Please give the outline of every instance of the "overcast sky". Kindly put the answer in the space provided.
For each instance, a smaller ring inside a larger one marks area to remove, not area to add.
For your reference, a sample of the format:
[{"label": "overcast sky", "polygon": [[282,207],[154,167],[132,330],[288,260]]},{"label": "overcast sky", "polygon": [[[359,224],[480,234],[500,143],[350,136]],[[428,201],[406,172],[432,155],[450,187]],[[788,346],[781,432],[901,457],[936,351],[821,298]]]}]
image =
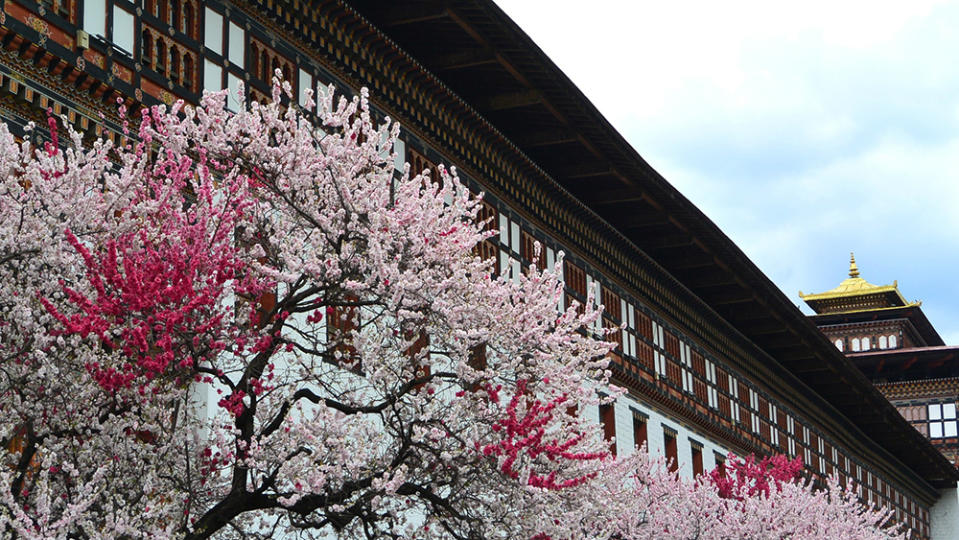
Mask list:
[{"label": "overcast sky", "polygon": [[847,277],[849,253],[854,250],[863,277],[878,286],[896,281],[907,300],[922,300],[924,312],[948,344],[959,345],[959,37],[959,3],[913,0],[908,1],[750,2],[495,0],[579,87],[649,163],[705,213],[798,305],[798,290],[808,293],[829,290]]}]

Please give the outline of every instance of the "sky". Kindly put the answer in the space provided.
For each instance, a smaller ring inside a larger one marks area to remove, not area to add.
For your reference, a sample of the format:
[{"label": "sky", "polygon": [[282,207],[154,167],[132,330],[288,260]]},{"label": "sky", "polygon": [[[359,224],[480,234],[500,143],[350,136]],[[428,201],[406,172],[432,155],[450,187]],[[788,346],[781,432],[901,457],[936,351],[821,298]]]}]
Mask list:
[{"label": "sky", "polygon": [[862,278],[879,286],[897,281],[906,300],[921,300],[923,311],[948,345],[959,345],[959,145],[959,2],[807,0],[801,3],[619,0],[494,0],[568,76],[653,167],[712,219],[783,292],[798,305],[798,293],[825,292],[847,277],[850,251],[855,253]]}]

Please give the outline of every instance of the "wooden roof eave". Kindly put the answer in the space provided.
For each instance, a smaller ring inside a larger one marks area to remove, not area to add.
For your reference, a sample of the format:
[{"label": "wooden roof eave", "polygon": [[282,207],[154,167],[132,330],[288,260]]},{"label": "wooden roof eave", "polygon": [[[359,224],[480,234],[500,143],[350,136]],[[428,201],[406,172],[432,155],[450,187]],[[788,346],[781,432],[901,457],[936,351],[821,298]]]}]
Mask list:
[{"label": "wooden roof eave", "polygon": [[[771,347],[779,335],[793,335],[809,351],[813,362],[837,366],[849,382],[861,391],[871,410],[885,418],[885,429],[876,429],[872,418],[860,413],[850,415],[851,419],[864,426],[868,436],[879,443],[890,442],[889,430],[914,432],[916,447],[896,455],[919,470],[926,470],[924,476],[937,485],[955,483],[959,474],[925,439],[908,424],[857,369],[829,343],[817,329],[713,222],[655,171],[609,123],[580,91],[502,11],[491,3],[480,0],[455,0],[445,3],[460,15],[461,23],[481,35],[486,44],[496,44],[498,62],[508,64],[506,69],[515,70],[540,92],[547,107],[567,119],[568,128],[594,144],[595,158],[599,167],[604,163],[622,182],[622,193],[642,199],[658,207],[678,234],[685,233],[692,237],[693,246],[682,257],[654,248],[647,251],[651,258],[695,294],[701,295],[709,304],[709,295],[702,285],[705,274],[719,274],[717,281],[742,284],[749,294],[740,302],[728,305],[714,305],[713,309],[747,337],[763,347]],[[592,200],[587,196],[580,198],[585,206],[615,227],[621,216],[604,208],[608,200]],[[834,405],[843,402],[836,394],[842,389],[812,380],[808,386]],[[639,233],[621,229],[625,237],[642,250],[646,239]],[[558,176],[560,186],[575,193],[578,186]],[[688,266],[689,252],[701,252],[695,267]],[[769,320],[780,321],[783,330],[777,332],[769,329]],[[741,313],[765,313],[765,317],[740,316]],[[796,375],[803,381],[802,371],[793,365]],[[918,462],[932,463],[931,470]],[[483,108],[473,106],[483,116]],[[917,453],[929,459],[918,460]],[[508,138],[511,132],[500,129]],[[530,149],[518,146],[525,154]],[[494,32],[494,37],[482,32]]]}]

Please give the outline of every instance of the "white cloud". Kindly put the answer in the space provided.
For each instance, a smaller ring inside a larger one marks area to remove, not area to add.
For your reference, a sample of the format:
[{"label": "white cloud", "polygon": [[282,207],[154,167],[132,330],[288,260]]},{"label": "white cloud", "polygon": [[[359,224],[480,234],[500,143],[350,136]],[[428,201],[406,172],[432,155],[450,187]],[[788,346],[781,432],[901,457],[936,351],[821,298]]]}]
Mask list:
[{"label": "white cloud", "polygon": [[778,2],[630,2],[595,0],[586,9],[580,1],[497,0],[499,4],[569,76],[651,164],[707,214],[798,304],[797,289],[812,292],[832,288],[845,276],[849,250],[855,250],[865,278],[880,284],[897,279],[906,298],[922,298],[924,310],[948,343],[959,345],[959,285],[952,285],[952,268],[959,266],[959,178],[959,71],[954,69],[954,51],[959,50],[959,5],[934,1],[811,1],[786,5]]}]

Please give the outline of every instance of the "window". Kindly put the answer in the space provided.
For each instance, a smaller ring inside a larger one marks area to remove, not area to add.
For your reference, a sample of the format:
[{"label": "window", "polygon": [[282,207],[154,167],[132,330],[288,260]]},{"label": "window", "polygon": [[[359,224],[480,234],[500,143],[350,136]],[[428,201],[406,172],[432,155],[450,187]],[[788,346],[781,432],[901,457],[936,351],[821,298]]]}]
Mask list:
[{"label": "window", "polygon": [[680,342],[679,347],[680,355],[680,360],[682,367],[681,375],[682,379],[682,385],[684,392],[691,393],[693,392],[693,374],[690,368],[691,368],[690,350],[686,344]]},{"label": "window", "polygon": [[223,51],[223,16],[207,7],[205,11],[204,38],[204,45],[218,54],[222,55]]},{"label": "window", "polygon": [[167,46],[161,37],[156,40],[156,48],[155,69],[158,73],[165,74],[167,62]]},{"label": "window", "polygon": [[269,58],[265,48],[261,48],[259,53],[260,57],[258,63],[258,69],[253,72],[259,75],[259,79],[269,84],[271,77]]},{"label": "window", "polygon": [[836,339],[834,343],[835,343],[835,345],[839,351],[843,351],[844,347],[843,346],[843,340],[841,339]]},{"label": "window", "polygon": [[[305,105],[305,90],[313,88],[313,78],[311,74],[299,68],[298,81],[298,87],[297,98],[301,107]],[[255,66],[252,71],[256,71]],[[317,98],[314,95],[314,100]],[[232,35],[231,40],[232,42]]]},{"label": "window", "polygon": [[[494,206],[484,200],[476,217],[476,224],[483,224],[484,231],[489,232],[493,232],[496,226],[498,214]],[[490,239],[486,239],[476,245],[473,250],[473,254],[484,260],[492,259],[496,260],[498,249],[494,241]],[[400,148],[395,149],[398,154],[397,161],[402,161],[402,163],[397,163],[401,169],[403,163],[405,163],[405,159],[399,158]],[[301,81],[303,80],[301,72]],[[396,142],[401,144],[401,141]]]},{"label": "window", "polygon": [[103,0],[85,0],[83,3],[83,29],[91,35],[106,36],[106,2]]},{"label": "window", "polygon": [[616,431],[615,422],[615,403],[608,403],[600,404],[599,409],[599,419],[603,428],[604,440],[610,443],[610,451],[613,456],[617,455],[615,440]]},{"label": "window", "polygon": [[677,441],[676,439],[677,435],[676,431],[668,427],[664,427],[664,453],[668,463],[668,468],[670,472],[676,472],[679,466],[678,461]]},{"label": "window", "polygon": [[772,445],[778,447],[780,443],[779,436],[779,431],[776,426],[778,420],[777,416],[778,412],[776,406],[773,404],[769,404],[770,435],[770,441]]},{"label": "window", "polygon": [[122,49],[132,56],[134,49],[134,15],[118,6],[114,5],[113,16],[113,41],[116,46]]},{"label": "window", "polygon": [[731,418],[734,423],[738,424],[741,420],[739,402],[738,383],[733,375],[728,376],[731,395],[732,406],[731,409],[732,414]]},{"label": "window", "polygon": [[819,465],[818,472],[825,474],[827,473],[825,459],[824,440],[820,437],[817,442],[818,442],[818,450],[817,452]]},{"label": "window", "polygon": [[714,453],[715,468],[721,476],[726,476],[726,471],[725,463],[726,459],[725,456],[717,452]]},{"label": "window", "polygon": [[879,339],[879,347],[880,349],[884,349],[888,348],[887,336],[880,336]]},{"label": "window", "polygon": [[[564,276],[567,289],[581,297],[585,297],[586,293],[586,282],[585,271],[567,259],[564,262]],[[503,237],[503,227],[501,218],[500,228],[501,240]]]},{"label": "window", "polygon": [[635,446],[637,450],[647,444],[648,440],[647,428],[648,418],[646,415],[634,409],[632,411],[633,415],[632,422],[634,446]]},{"label": "window", "polygon": [[168,22],[173,28],[179,29],[181,25],[180,26],[181,16],[181,8],[179,0],[171,0],[170,5]]},{"label": "window", "polygon": [[194,70],[194,62],[192,57],[189,53],[185,53],[183,59],[183,86],[192,91],[193,90]]},{"label": "window", "polygon": [[240,67],[244,67],[245,46],[244,31],[240,26],[231,21],[229,24],[229,61]]},{"label": "window", "polygon": [[664,340],[663,327],[653,320],[652,325],[653,342],[656,347],[654,354],[655,368],[657,374],[661,376],[666,376],[666,360],[659,349],[663,347]]},{"label": "window", "polygon": [[152,35],[149,30],[143,29],[141,36],[141,48],[140,52],[141,58],[141,62],[152,69],[153,63],[153,58],[154,48]]},{"label": "window", "polygon": [[242,85],[241,79],[237,76],[229,72],[227,79],[228,79],[228,97],[227,102],[228,108],[234,111],[239,111],[245,101],[244,97],[240,93],[240,89]]},{"label": "window", "polygon": [[222,68],[214,62],[208,59],[204,59],[204,74],[203,85],[205,90],[212,92],[223,90],[222,81]]},{"label": "window", "polygon": [[184,6],[183,13],[184,11],[183,24],[183,32],[192,38],[196,36],[194,31],[195,25],[194,18],[195,20],[194,8],[191,2],[187,2]]},{"label": "window", "polygon": [[702,444],[690,439],[693,473],[694,478],[698,477],[704,473],[703,466],[703,458],[702,453],[703,449]]},{"label": "window", "polygon": [[897,346],[897,338],[895,335],[891,335],[890,337],[889,335],[889,348],[896,348]]},{"label": "window", "polygon": [[[519,224],[501,212],[499,217],[499,237],[503,248],[500,252],[500,273],[507,275],[518,281],[521,273],[521,264],[517,255],[519,253],[521,232]],[[410,159],[411,167],[411,174],[417,174],[423,171],[430,171],[431,180],[436,181],[438,177],[435,166],[424,158],[420,165],[415,155],[411,150],[414,159]]]},{"label": "window", "polygon": [[759,397],[756,391],[750,388],[748,391],[749,395],[749,406],[752,411],[751,422],[751,428],[753,433],[760,434],[760,420],[759,415],[755,413],[759,408]]},{"label": "window", "polygon": [[708,404],[710,408],[717,409],[719,405],[718,395],[718,391],[716,387],[717,381],[716,367],[714,363],[705,359],[706,375],[708,386]]},{"label": "window", "polygon": [[[595,277],[589,274],[586,274],[587,295],[587,301],[592,301],[594,306],[597,306],[601,301],[601,284]],[[600,317],[593,324],[591,329],[596,335],[600,335],[602,331],[602,322]]]},{"label": "window", "polygon": [[955,403],[946,403],[942,404],[934,404],[928,405],[929,433],[930,438],[944,438],[957,436],[957,422],[956,407]]},{"label": "window", "polygon": [[636,357],[635,324],[635,317],[633,305],[627,303],[625,299],[620,299],[620,312],[623,316],[623,321],[627,327],[622,337],[622,347],[625,355],[631,357]]},{"label": "window", "polygon": [[867,351],[870,350],[871,346],[871,338],[867,337],[863,337],[865,338],[862,338],[861,346],[863,351]]},{"label": "window", "polygon": [[42,0],[37,3],[46,8],[47,11],[51,13],[55,13],[59,16],[69,21],[73,22],[71,16],[72,12],[70,2],[69,0]]},{"label": "window", "polygon": [[178,49],[175,45],[170,47],[170,72],[169,79],[175,83],[179,83],[179,74],[181,66],[181,57]]},{"label": "window", "polygon": [[789,435],[788,440],[788,455],[793,458],[796,454],[795,435],[795,421],[793,417],[787,415],[787,430]]},{"label": "window", "polygon": [[853,338],[851,341],[852,347],[852,351],[860,351],[860,342],[859,338]]}]

